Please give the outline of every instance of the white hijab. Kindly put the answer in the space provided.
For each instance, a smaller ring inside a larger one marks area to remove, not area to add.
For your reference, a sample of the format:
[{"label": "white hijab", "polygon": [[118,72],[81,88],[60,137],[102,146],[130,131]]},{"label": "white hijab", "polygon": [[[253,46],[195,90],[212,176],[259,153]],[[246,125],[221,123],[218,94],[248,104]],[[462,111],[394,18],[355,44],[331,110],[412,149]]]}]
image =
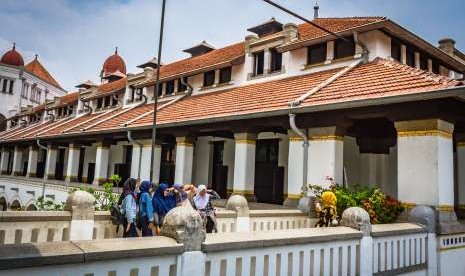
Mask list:
[{"label": "white hijab", "polygon": [[194,202],[197,209],[205,209],[209,201],[209,194],[207,193],[203,196],[200,195],[200,192],[207,189],[205,185],[199,185],[199,186],[197,189],[197,194],[194,198]]}]

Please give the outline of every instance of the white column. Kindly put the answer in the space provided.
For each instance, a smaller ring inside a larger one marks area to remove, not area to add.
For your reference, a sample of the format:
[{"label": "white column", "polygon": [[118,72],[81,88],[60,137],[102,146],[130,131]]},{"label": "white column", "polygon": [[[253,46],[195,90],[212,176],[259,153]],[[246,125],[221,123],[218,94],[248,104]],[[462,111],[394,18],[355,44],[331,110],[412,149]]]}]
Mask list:
[{"label": "white column", "polygon": [[80,153],[80,145],[70,144],[69,146],[67,163],[65,181],[70,182],[77,182],[78,180],[79,163]]},{"label": "white column", "polygon": [[30,146],[29,149],[28,160],[27,177],[36,177],[37,170],[38,154],[38,150],[36,147],[32,146]]},{"label": "white column", "polygon": [[327,176],[332,177],[336,183],[341,184],[343,183],[343,136],[337,133],[337,127],[323,127],[319,128],[309,128],[309,150],[308,173],[308,184],[328,186],[330,182],[325,180]]},{"label": "white column", "polygon": [[376,181],[377,179],[376,175],[377,169],[377,154],[369,153],[361,153],[360,156],[360,184],[365,187],[373,187],[377,185]]},{"label": "white column", "polygon": [[327,41],[326,55],[326,59],[325,64],[329,64],[333,61],[334,57],[334,41],[329,41],[328,43]]},{"label": "white column", "polygon": [[8,169],[8,161],[10,152],[8,150],[4,149],[2,151],[0,163],[0,173],[5,175]]},{"label": "white column", "polygon": [[[136,178],[140,178],[141,180],[145,180],[150,179],[150,169],[152,146],[152,141],[148,139],[146,140],[138,140],[137,142],[142,145],[142,148],[136,143],[133,144],[132,158],[131,167],[131,177]],[[156,145],[154,153],[153,176],[153,183],[159,183],[160,170],[161,156],[161,145]],[[139,158],[141,152],[142,156],[140,159],[140,169],[139,166]]]},{"label": "white column", "polygon": [[420,204],[435,206],[437,210],[445,212],[453,212],[454,198],[453,148],[452,135],[454,125],[439,119],[431,119],[429,120],[401,121],[395,123],[398,134],[398,198],[408,206],[412,206]]},{"label": "white column", "polygon": [[58,149],[54,147],[50,146],[48,146],[47,153],[45,168],[45,171],[44,175],[45,179],[54,179],[55,177],[56,164],[57,160],[57,155]]},{"label": "white column", "polygon": [[194,176],[194,183],[199,184],[211,184],[211,177],[212,173],[211,173],[213,161],[213,148],[210,141],[212,137],[207,137],[198,137],[196,143],[195,150],[194,148],[195,153]]},{"label": "white column", "polygon": [[18,176],[22,175],[23,158],[23,153],[22,148],[18,147],[20,146],[15,146],[13,156],[13,166],[12,175],[14,175]]},{"label": "white column", "polygon": [[193,161],[194,145],[191,137],[176,137],[176,155],[175,176],[174,183],[179,184],[191,184],[193,179]]},{"label": "white column", "polygon": [[109,147],[109,146],[101,142],[98,142],[96,146],[96,154],[95,171],[93,185],[99,185],[105,183],[108,179]]},{"label": "white column", "polygon": [[304,170],[303,165],[304,147],[303,143],[303,139],[297,135],[293,131],[289,131],[288,173],[287,189],[286,193],[287,195],[283,205],[290,206],[296,206],[298,202],[302,195],[303,177]]},{"label": "white column", "polygon": [[240,194],[244,196],[249,200],[255,200],[254,190],[255,164],[256,136],[255,134],[247,133],[236,133],[235,136],[235,150],[234,173],[233,190],[233,194]]},{"label": "white column", "polygon": [[271,56],[269,49],[265,49],[264,52],[264,75],[268,74],[270,70]]},{"label": "white column", "polygon": [[465,141],[459,141],[458,140],[456,149],[457,157],[457,170],[458,190],[458,201],[460,213],[465,213]]}]

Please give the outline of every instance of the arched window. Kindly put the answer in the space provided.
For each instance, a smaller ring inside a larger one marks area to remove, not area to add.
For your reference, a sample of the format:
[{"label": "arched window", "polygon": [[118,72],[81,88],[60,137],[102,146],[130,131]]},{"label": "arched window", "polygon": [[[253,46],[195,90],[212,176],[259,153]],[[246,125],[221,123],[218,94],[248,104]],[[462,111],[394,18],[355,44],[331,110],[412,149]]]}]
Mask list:
[{"label": "arched window", "polygon": [[21,204],[18,199],[16,199],[12,201],[10,205],[10,210],[15,211],[20,211],[21,209]]},{"label": "arched window", "polygon": [[0,197],[0,211],[6,211],[8,206],[7,201],[5,197]]},{"label": "arched window", "polygon": [[7,124],[6,117],[4,115],[0,114],[0,131],[2,131],[6,130]]},{"label": "arched window", "polygon": [[26,211],[38,211],[38,209],[36,205],[32,203],[30,204],[26,207]]}]

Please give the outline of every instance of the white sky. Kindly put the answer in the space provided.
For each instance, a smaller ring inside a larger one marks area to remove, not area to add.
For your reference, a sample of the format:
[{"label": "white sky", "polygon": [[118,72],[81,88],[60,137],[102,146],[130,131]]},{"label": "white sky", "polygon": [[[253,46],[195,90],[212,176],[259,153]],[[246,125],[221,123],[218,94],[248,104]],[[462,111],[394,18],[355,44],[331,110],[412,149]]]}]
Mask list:
[{"label": "white sky", "polygon": [[[105,58],[114,52],[114,48],[118,46],[120,55],[124,58],[129,72],[138,72],[136,66],[156,55],[158,40],[160,0],[0,0],[0,55],[10,48],[14,40],[27,63],[37,54],[39,59],[65,89],[75,91],[74,86],[88,79],[98,82],[98,76]],[[205,40],[217,48],[242,40],[247,33],[245,29],[270,19],[273,16],[283,23],[290,22],[301,23],[279,11],[260,0],[168,0],[164,47],[162,62],[167,63],[188,56],[181,51]],[[465,34],[463,30],[465,18],[461,12],[465,11],[465,0],[392,0],[388,1],[376,0],[320,0],[320,17],[343,16],[362,16],[373,15],[386,16],[436,45],[438,39],[447,36],[455,38],[459,49],[465,50]],[[275,0],[279,3],[312,19],[314,0]]]}]

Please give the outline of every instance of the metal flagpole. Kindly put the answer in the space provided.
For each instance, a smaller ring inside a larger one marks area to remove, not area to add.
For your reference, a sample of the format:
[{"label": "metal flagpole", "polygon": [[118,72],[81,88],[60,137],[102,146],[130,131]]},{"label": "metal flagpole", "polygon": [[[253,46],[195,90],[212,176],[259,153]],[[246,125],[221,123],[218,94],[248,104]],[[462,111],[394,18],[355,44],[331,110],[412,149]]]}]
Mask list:
[{"label": "metal flagpole", "polygon": [[[158,93],[160,90],[160,72],[161,58],[163,38],[165,12],[166,0],[162,0],[162,5],[160,31],[158,45],[158,60],[156,76],[156,82],[154,94],[154,110],[153,114],[152,135],[152,147],[151,151],[150,170],[150,181],[153,182],[153,171],[155,151],[157,126],[156,121],[157,113]],[[138,165],[141,166],[141,164]]]}]

